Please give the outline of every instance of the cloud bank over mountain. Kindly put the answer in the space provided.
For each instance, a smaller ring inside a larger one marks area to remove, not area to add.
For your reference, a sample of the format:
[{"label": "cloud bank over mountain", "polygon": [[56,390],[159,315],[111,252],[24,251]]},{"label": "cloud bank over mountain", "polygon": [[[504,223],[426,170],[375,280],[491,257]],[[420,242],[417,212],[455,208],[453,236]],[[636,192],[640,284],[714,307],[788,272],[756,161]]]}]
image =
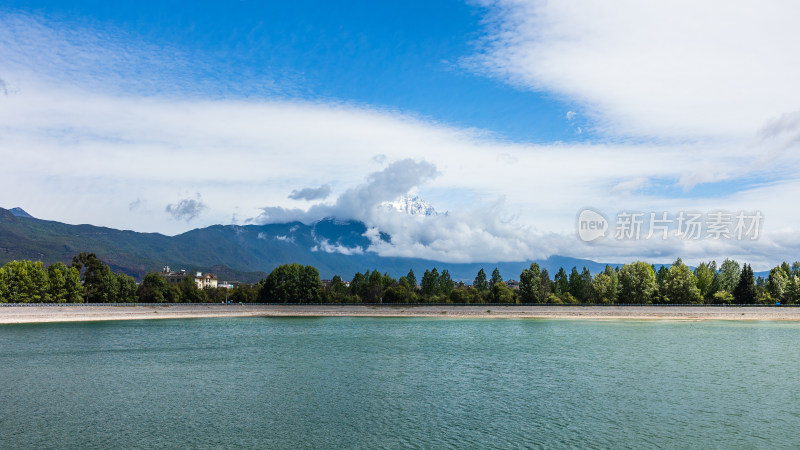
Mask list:
[{"label": "cloud bank over mountain", "polygon": [[[501,260],[519,261],[550,256],[545,252],[537,249],[539,236],[523,225],[504,217],[499,205],[488,211],[461,211],[445,215],[429,214],[413,215],[404,210],[386,207],[387,202],[392,201],[436,178],[439,173],[434,165],[425,161],[406,159],[389,163],[385,169],[368,174],[365,182],[342,193],[332,204],[318,203],[305,210],[272,206],[262,208],[261,214],[249,221],[258,224],[279,223],[297,221],[310,224],[325,218],[362,221],[369,227],[365,234],[373,242],[369,249],[383,256],[414,257],[453,262],[466,262],[499,260],[497,255],[503,255]],[[353,249],[324,245],[319,248],[323,251],[350,254]],[[381,231],[392,237],[388,241],[380,237]]]}]

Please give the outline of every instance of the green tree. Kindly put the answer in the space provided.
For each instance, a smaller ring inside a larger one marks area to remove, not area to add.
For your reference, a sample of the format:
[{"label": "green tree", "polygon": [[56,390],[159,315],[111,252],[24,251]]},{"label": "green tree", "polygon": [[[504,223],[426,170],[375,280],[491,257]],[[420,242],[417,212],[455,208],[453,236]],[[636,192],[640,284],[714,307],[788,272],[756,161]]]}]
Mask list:
[{"label": "green tree", "polygon": [[107,265],[105,264],[93,253],[87,254],[83,252],[73,258],[72,266],[81,272],[81,279],[83,283],[85,301],[88,303],[104,303],[115,302],[119,293],[119,281]]},{"label": "green tree", "polygon": [[491,290],[490,290],[493,303],[508,304],[516,303],[516,301],[514,293],[506,284],[501,281],[492,284]]},{"label": "green tree", "polygon": [[712,299],[712,303],[717,304],[729,304],[733,303],[734,299],[733,295],[727,291],[723,290],[719,290],[714,294]]},{"label": "green tree", "polygon": [[301,296],[306,302],[315,303],[320,302],[321,282],[318,269],[310,265],[300,265],[300,282]]},{"label": "green tree", "polygon": [[168,303],[179,303],[184,302],[182,296],[182,292],[178,284],[168,284],[167,290],[165,296],[165,301]]},{"label": "green tree", "polygon": [[522,271],[520,275],[520,284],[519,291],[520,301],[524,303],[540,303],[543,301],[542,292],[542,281],[540,268],[538,264],[534,262],[530,266],[529,268]]},{"label": "green tree", "polygon": [[66,284],[66,290],[67,294],[66,301],[70,303],[82,303],[84,300],[84,289],[80,279],[80,274],[78,270],[72,267],[68,267],[69,272],[67,274],[65,278]]},{"label": "green tree", "polygon": [[721,265],[718,277],[719,290],[723,290],[732,293],[738,284],[741,276],[741,271],[739,263],[733,260],[725,259]]},{"label": "green tree", "polygon": [[495,268],[492,273],[491,278],[489,281],[489,289],[491,290],[497,284],[501,284],[503,283],[503,279],[498,268]]},{"label": "green tree", "polygon": [[207,302],[212,303],[224,303],[229,300],[230,290],[225,287],[221,287],[204,287],[203,289],[205,296]]},{"label": "green tree", "polygon": [[335,275],[332,279],[330,289],[334,292],[338,294],[345,294],[347,290],[347,287],[339,275]]},{"label": "green tree", "polygon": [[[198,286],[197,283],[192,275],[187,274],[187,275],[183,277],[177,285],[180,292],[180,301],[190,303],[204,303],[207,299],[205,291]],[[194,271],[189,273],[195,273]]]},{"label": "green tree", "polygon": [[80,280],[80,275],[77,269],[67,266],[60,261],[48,267],[47,271],[50,285],[50,300],[57,303],[79,303],[83,301],[82,288]]},{"label": "green tree", "polygon": [[553,283],[548,273],[547,269],[542,269],[540,278],[541,280],[540,287],[541,285],[541,292],[539,298],[544,302],[551,294],[553,290]]},{"label": "green tree", "polygon": [[414,303],[417,301],[415,292],[410,290],[407,283],[404,285],[399,285],[390,287],[383,292],[383,303],[402,304]]},{"label": "green tree", "polygon": [[[766,303],[772,304],[775,301],[768,295],[767,290],[767,281],[764,277],[758,276],[755,281],[756,291],[756,299],[758,299],[760,304],[765,302],[763,301],[759,301],[762,299],[766,300]],[[770,298],[764,298],[768,296]]]},{"label": "green tree", "polygon": [[45,303],[50,301],[50,297],[49,293],[50,289],[48,275],[41,262],[21,261],[11,261],[0,268],[0,285],[2,285],[2,301],[10,303]]},{"label": "green tree", "polygon": [[569,285],[568,278],[566,272],[563,267],[560,267],[554,278],[554,293],[559,297],[568,293],[569,293]]},{"label": "green tree", "polygon": [[596,274],[592,283],[592,295],[594,303],[608,304],[616,302],[616,288],[615,283],[611,276],[604,272]]},{"label": "green tree", "polygon": [[800,277],[796,275],[792,275],[788,282],[786,297],[787,303],[797,303],[800,299]]},{"label": "green tree", "polygon": [[581,276],[576,267],[573,267],[569,275],[568,280],[568,291],[571,295],[577,299],[580,299],[584,297],[584,285],[583,280]]},{"label": "green tree", "polygon": [[[770,271],[767,282],[767,291],[775,301],[785,301],[790,286],[789,279],[785,270],[781,267],[775,267]],[[791,275],[791,270],[789,270],[789,275]]]},{"label": "green tree", "polygon": [[454,283],[448,270],[444,269],[441,273],[439,279],[439,285],[441,294],[449,297],[455,287],[455,283]]},{"label": "green tree", "polygon": [[654,269],[656,284],[656,293],[653,298],[653,302],[658,303],[665,303],[669,302],[667,294],[667,281],[669,273],[668,269],[665,265],[661,265],[658,270],[655,270],[655,265],[650,265]]},{"label": "green tree", "polygon": [[784,273],[784,274],[787,278],[788,279],[792,274],[792,269],[790,265],[785,261],[781,263],[780,267]]},{"label": "green tree", "polygon": [[753,272],[749,264],[744,264],[742,268],[738,284],[736,286],[733,292],[734,299],[737,304],[755,304],[757,299],[757,295]]},{"label": "green tree", "polygon": [[350,285],[350,294],[355,297],[359,297],[359,300],[367,288],[367,282],[363,274],[357,272],[352,278]]},{"label": "green tree", "polygon": [[1,266],[0,269],[0,303],[7,303],[9,300],[9,286],[6,279],[7,277],[5,266]]},{"label": "green tree", "polygon": [[479,291],[473,286],[468,287],[464,286],[462,287],[458,287],[451,293],[450,298],[450,302],[458,304],[470,304],[483,303],[484,301],[483,297]]},{"label": "green tree", "polygon": [[119,289],[116,301],[119,302],[130,303],[137,302],[138,299],[136,294],[137,290],[137,286],[135,280],[130,276],[123,274],[116,274]]},{"label": "green tree", "polygon": [[613,268],[607,264],[604,269],[603,273],[609,277],[610,281],[610,291],[606,294],[613,304],[617,302],[619,287],[619,273],[617,268]]},{"label": "green tree", "polygon": [[63,263],[59,262],[54,264],[53,264],[47,268],[47,273],[49,284],[49,297],[52,302],[59,303],[65,303],[67,294],[66,287],[66,273],[69,271]]},{"label": "green tree", "polygon": [[679,257],[670,267],[666,276],[665,287],[664,292],[665,296],[664,301],[668,303],[679,304],[689,304],[700,303],[702,299],[701,293],[697,286],[697,279],[689,267],[684,264]]},{"label": "green tree", "polygon": [[568,278],[568,292],[579,302],[584,302],[588,301],[591,287],[592,279],[591,275],[588,269],[584,267],[580,273],[576,267],[573,267]]},{"label": "green tree", "polygon": [[364,302],[371,303],[378,303],[382,301],[382,296],[384,289],[384,278],[378,270],[373,270],[366,278],[366,288],[363,292],[362,298]]},{"label": "green tree", "polygon": [[397,280],[390,276],[388,272],[384,272],[383,276],[382,277],[382,286],[385,290],[386,289],[395,285],[399,282]]},{"label": "green tree", "polygon": [[710,263],[702,263],[698,265],[694,272],[696,277],[697,287],[700,293],[701,297],[705,302],[710,303],[714,293],[715,284],[714,282],[716,274],[716,264],[712,262]]},{"label": "green tree", "polygon": [[478,272],[473,282],[473,287],[479,291],[488,291],[489,285],[487,280],[486,273],[482,267]]},{"label": "green tree", "polygon": [[137,292],[137,296],[140,302],[147,303],[161,303],[166,302],[169,295],[170,287],[164,275],[160,273],[151,272],[146,274],[142,282],[138,287]]},{"label": "green tree", "polygon": [[582,302],[587,302],[591,301],[591,293],[593,278],[589,269],[584,266],[581,272],[581,276],[583,288],[583,297],[579,300]]},{"label": "green tree", "polygon": [[426,270],[423,276],[421,283],[421,289],[423,294],[430,297],[438,294],[439,280],[439,274],[438,269],[434,268],[431,270]]},{"label": "green tree", "polygon": [[232,288],[228,298],[233,303],[255,303],[258,298],[258,292],[261,286],[257,284],[257,285],[240,284]]},{"label": "green tree", "polygon": [[414,290],[416,290],[418,284],[417,279],[412,268],[411,268],[406,276],[406,279],[410,287]]},{"label": "green tree", "polygon": [[637,261],[633,263],[624,265],[619,272],[619,303],[651,303],[656,292],[656,286],[655,273],[650,265],[641,261]]},{"label": "green tree", "polygon": [[318,270],[312,266],[305,266],[295,263],[282,265],[274,269],[262,282],[262,286],[258,296],[259,301],[265,303],[316,303],[320,301],[321,295],[321,283]]},{"label": "green tree", "polygon": [[398,286],[405,288],[403,289],[411,290],[411,286],[408,282],[406,276],[401,276],[398,280],[397,282]]}]

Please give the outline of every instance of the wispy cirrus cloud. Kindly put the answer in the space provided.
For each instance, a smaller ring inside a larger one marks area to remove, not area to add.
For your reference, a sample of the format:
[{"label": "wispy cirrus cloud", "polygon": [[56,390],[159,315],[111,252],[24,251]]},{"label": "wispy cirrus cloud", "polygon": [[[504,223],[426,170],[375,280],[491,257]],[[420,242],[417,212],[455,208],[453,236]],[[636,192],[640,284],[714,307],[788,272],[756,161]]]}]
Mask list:
[{"label": "wispy cirrus cloud", "polygon": [[229,66],[216,63],[209,55],[204,55],[196,50],[188,51],[173,45],[149,43],[138,36],[119,27],[95,22],[82,22],[78,20],[57,20],[24,12],[0,10],[0,75],[4,76],[6,87],[22,85],[32,78],[45,83],[61,83],[94,91],[119,92],[144,96],[159,95],[208,98],[249,95],[289,95],[298,92],[297,78],[302,75],[283,72],[275,72],[254,74],[236,70]]},{"label": "wispy cirrus cloud", "polygon": [[465,61],[472,69],[507,81],[523,88],[553,93],[583,105],[601,130],[612,136],[664,140],[749,138],[768,120],[797,109],[800,99],[795,80],[800,79],[800,61],[794,47],[800,36],[795,20],[800,13],[800,4],[787,0],[735,0],[723,4],[685,0],[658,3],[623,0],[610,3],[585,0],[554,2],[531,0],[482,1],[490,11],[481,53]]}]

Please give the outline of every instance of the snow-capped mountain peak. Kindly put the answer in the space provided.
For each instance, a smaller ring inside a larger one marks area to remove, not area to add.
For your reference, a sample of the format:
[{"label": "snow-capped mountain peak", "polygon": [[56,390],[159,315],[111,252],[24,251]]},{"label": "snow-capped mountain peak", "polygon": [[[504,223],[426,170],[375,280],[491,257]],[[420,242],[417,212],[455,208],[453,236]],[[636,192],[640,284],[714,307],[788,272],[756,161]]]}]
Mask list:
[{"label": "snow-capped mountain peak", "polygon": [[381,203],[381,206],[393,209],[410,215],[419,216],[431,216],[439,214],[435,210],[433,206],[426,202],[416,195],[404,195],[394,201]]}]

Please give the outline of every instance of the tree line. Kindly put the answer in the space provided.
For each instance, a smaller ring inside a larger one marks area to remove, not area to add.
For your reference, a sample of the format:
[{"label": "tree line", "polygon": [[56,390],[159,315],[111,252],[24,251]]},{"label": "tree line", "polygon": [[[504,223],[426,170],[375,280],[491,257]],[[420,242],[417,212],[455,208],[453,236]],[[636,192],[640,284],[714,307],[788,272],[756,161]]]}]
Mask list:
[{"label": "tree line", "polygon": [[428,303],[479,304],[483,303],[506,304],[793,304],[800,303],[800,261],[790,265],[785,262],[771,270],[766,278],[755,276],[750,265],[727,259],[718,267],[715,261],[701,263],[693,270],[678,258],[672,265],[659,267],[640,261],[615,267],[609,266],[594,275],[585,266],[580,271],[574,266],[569,273],[561,267],[553,277],[536,263],[523,270],[511,289],[496,267],[488,277],[483,268],[479,270],[471,285],[454,281],[447,270],[426,270],[419,283],[413,270],[397,279],[376,270],[355,274],[348,285],[337,275],[322,287],[316,268],[294,264],[277,267],[269,276],[253,287],[253,297],[264,303],[368,303],[407,304]]},{"label": "tree line", "polygon": [[12,261],[0,267],[0,303],[122,303],[145,302],[222,302],[229,293],[226,288],[208,289],[199,289],[192,279],[187,276],[177,285],[169,285],[162,273],[148,273],[145,277],[145,282],[138,285],[132,277],[125,274],[115,273],[93,253],[81,253],[73,257],[70,267],[61,262],[45,267],[41,262],[23,261]]},{"label": "tree line", "polygon": [[11,261],[0,268],[0,303],[195,303],[228,301],[238,303],[366,303],[408,304],[431,303],[476,304],[487,303],[506,304],[800,304],[800,262],[782,264],[773,268],[767,277],[755,277],[750,265],[727,259],[718,267],[715,261],[700,264],[693,270],[678,259],[672,265],[659,267],[640,261],[615,267],[608,266],[594,275],[586,268],[559,269],[553,277],[536,263],[523,270],[513,288],[508,285],[496,267],[489,276],[480,268],[471,285],[454,281],[448,270],[426,269],[419,282],[413,270],[397,279],[376,270],[355,273],[348,284],[338,275],[323,285],[316,267],[296,264],[280,265],[258,283],[227,288],[199,288],[189,274],[178,283],[168,283],[164,275],[158,272],[147,273],[139,285],[128,275],[115,273],[93,253],[81,253],[74,257],[70,266],[59,262],[46,267],[41,262]]}]

